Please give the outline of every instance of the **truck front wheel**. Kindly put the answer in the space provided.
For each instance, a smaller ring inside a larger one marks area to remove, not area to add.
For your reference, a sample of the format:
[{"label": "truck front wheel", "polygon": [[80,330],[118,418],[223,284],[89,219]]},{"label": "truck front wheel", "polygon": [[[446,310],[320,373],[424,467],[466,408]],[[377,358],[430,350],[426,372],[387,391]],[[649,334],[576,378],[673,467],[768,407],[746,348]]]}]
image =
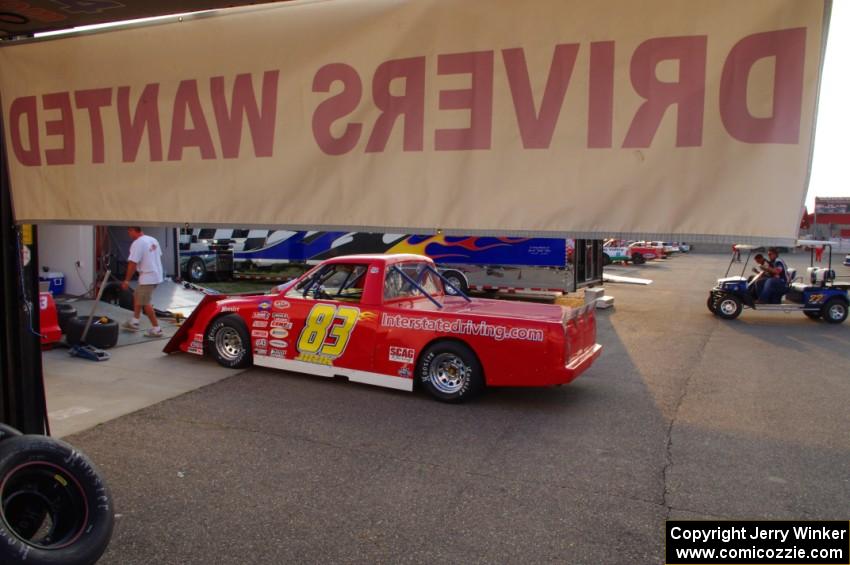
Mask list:
[{"label": "truck front wheel", "polygon": [[249,367],[252,363],[251,342],[249,333],[242,318],[237,314],[227,314],[216,319],[209,327],[206,333],[207,352],[222,366],[233,369]]}]

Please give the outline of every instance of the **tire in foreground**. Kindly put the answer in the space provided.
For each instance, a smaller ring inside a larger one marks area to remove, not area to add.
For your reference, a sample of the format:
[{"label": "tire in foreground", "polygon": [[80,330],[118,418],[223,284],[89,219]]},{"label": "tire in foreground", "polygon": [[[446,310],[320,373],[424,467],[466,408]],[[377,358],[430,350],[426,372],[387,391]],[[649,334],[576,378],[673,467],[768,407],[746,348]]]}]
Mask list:
[{"label": "tire in foreground", "polygon": [[91,565],[101,557],[110,540],[114,524],[114,509],[111,495],[101,473],[87,457],[63,441],[37,435],[23,435],[7,439],[0,444],[0,560],[5,565]]}]

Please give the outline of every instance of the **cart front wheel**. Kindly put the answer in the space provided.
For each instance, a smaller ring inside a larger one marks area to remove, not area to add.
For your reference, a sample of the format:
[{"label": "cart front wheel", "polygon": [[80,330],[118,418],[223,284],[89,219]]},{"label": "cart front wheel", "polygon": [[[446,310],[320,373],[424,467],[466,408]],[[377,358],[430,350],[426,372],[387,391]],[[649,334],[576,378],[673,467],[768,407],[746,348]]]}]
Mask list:
[{"label": "cart front wheel", "polygon": [[716,303],[715,309],[719,316],[725,319],[735,319],[742,313],[743,305],[740,299],[732,295],[728,295],[720,298]]}]

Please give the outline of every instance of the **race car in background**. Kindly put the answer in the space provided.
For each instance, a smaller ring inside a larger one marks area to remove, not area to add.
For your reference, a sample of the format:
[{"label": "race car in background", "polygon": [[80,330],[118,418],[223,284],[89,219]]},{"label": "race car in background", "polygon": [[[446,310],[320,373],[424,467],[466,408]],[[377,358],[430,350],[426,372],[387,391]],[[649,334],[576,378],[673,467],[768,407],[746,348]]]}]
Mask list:
[{"label": "race car in background", "polygon": [[650,258],[649,255],[653,255],[653,258],[658,259],[665,258],[667,254],[664,247],[660,242],[642,241],[634,241],[629,243],[629,247],[644,255],[645,258]]},{"label": "race car in background", "polygon": [[487,387],[534,387],[567,384],[586,371],[600,354],[602,346],[597,344],[594,303],[576,309],[557,305],[468,298],[457,287],[446,293],[451,284],[439,274],[433,261],[417,254],[342,256],[326,260],[297,279],[261,295],[207,295],[165,347],[166,354],[178,351],[211,356],[224,367],[243,368],[253,365],[276,368],[411,391],[417,383],[439,401],[458,402],[473,397]]},{"label": "race car in background", "polygon": [[644,264],[647,260],[651,260],[660,257],[660,253],[656,248],[629,243],[622,240],[611,239],[605,241],[602,249],[603,255],[603,263],[607,265],[615,262],[632,263],[636,265]]}]

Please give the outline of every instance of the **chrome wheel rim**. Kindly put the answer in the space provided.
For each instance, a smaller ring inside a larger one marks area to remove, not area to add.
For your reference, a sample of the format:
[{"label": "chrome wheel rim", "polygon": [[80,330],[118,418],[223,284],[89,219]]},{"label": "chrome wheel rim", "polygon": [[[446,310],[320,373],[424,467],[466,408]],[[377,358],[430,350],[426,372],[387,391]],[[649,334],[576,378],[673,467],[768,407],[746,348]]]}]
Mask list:
[{"label": "chrome wheel rim", "polygon": [[202,263],[195,261],[191,266],[191,274],[193,279],[196,280],[203,278],[204,272],[204,267]]},{"label": "chrome wheel rim", "polygon": [[429,378],[432,385],[440,392],[447,394],[454,394],[462,390],[465,384],[469,379],[472,369],[457,355],[450,353],[441,353],[434,358],[429,367]]},{"label": "chrome wheel rim", "polygon": [[737,308],[736,302],[730,299],[726,299],[720,303],[719,307],[722,312],[727,315],[733,315]]},{"label": "chrome wheel rim", "polygon": [[230,327],[223,327],[215,334],[215,345],[217,353],[224,359],[231,361],[238,360],[243,354],[245,349],[243,345],[241,337],[235,329]]},{"label": "chrome wheel rim", "polygon": [[842,304],[834,304],[829,308],[828,313],[829,317],[833,320],[840,320],[844,316],[845,308]]},{"label": "chrome wheel rim", "polygon": [[454,277],[447,277],[446,280],[456,288],[448,287],[446,289],[447,294],[455,295],[456,293],[455,288],[460,289],[461,287],[461,282],[458,278]]}]

